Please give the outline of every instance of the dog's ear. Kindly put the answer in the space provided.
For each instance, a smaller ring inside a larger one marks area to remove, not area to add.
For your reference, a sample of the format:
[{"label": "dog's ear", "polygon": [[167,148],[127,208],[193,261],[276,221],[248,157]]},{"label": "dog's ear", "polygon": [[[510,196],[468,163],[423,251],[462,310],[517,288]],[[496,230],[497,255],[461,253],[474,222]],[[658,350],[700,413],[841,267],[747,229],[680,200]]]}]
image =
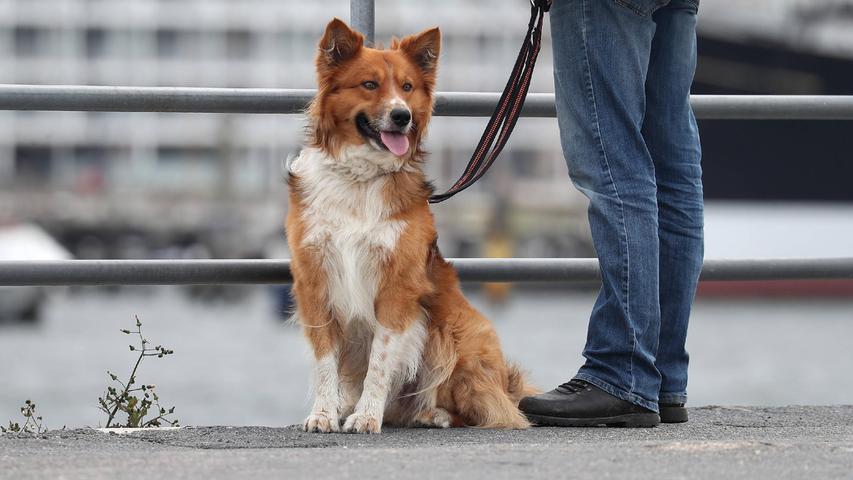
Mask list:
[{"label": "dog's ear", "polygon": [[319,49],[317,59],[318,66],[332,66],[337,65],[355,56],[363,46],[364,38],[361,34],[349,28],[349,26],[338,18],[334,18],[326,27],[325,32],[319,44]]},{"label": "dog's ear", "polygon": [[417,34],[405,37],[397,45],[399,50],[406,54],[412,61],[426,73],[433,73],[436,71],[440,49],[441,36],[439,28],[435,27]]}]

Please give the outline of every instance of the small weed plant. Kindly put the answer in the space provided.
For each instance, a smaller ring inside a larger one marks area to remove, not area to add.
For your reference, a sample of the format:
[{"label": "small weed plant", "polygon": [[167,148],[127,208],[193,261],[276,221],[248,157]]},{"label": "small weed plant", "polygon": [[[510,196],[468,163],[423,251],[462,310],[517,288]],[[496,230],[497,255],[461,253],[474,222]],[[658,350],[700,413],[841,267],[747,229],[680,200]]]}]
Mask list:
[{"label": "small weed plant", "polygon": [[43,427],[42,417],[36,415],[36,404],[27,398],[24,405],[20,409],[25,420],[23,425],[16,422],[9,421],[8,426],[0,426],[0,432],[5,433],[17,433],[40,434],[45,432],[48,430]]},{"label": "small weed plant", "polygon": [[[106,427],[142,428],[157,427],[165,425],[172,426],[178,426],[178,420],[169,417],[174,413],[175,407],[167,409],[160,405],[160,400],[155,390],[155,385],[138,382],[136,377],[137,371],[144,359],[151,357],[162,358],[171,355],[175,352],[160,345],[149,347],[150,343],[142,334],[142,323],[137,316],[134,330],[125,329],[119,330],[124,334],[138,337],[138,345],[129,344],[129,351],[138,352],[138,356],[127,380],[123,382],[116,374],[108,371],[107,374],[115,384],[108,386],[104,395],[98,398],[99,409],[107,415]],[[118,421],[118,416],[126,415],[126,421],[122,422]]]}]

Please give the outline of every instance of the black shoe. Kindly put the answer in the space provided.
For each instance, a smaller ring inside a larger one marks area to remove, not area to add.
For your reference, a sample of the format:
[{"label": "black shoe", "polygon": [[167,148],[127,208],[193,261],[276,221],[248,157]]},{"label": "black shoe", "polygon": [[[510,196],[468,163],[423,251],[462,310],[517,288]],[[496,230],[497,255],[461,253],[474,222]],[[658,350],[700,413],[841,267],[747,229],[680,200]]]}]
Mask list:
[{"label": "black shoe", "polygon": [[683,423],[688,421],[688,414],[687,409],[684,405],[684,403],[660,403],[659,406],[661,423]]},{"label": "black shoe", "polygon": [[549,392],[521,399],[519,407],[533,424],[545,426],[596,426],[601,425],[627,427],[654,427],[660,423],[660,418],[657,413],[611,395],[583,380],[574,379]]}]

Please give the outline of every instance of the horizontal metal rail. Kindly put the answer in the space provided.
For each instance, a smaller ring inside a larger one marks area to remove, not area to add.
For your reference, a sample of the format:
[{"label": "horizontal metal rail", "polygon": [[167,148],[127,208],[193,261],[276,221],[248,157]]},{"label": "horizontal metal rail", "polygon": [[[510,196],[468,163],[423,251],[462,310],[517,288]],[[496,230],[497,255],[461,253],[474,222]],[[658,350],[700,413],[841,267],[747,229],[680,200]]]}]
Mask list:
[{"label": "horizontal metal rail", "polygon": [[[313,97],[315,91],[302,89],[208,88],[176,87],[72,86],[0,85],[0,110],[87,111],[120,112],[246,113],[281,114],[301,113]],[[853,96],[767,96],[745,95],[694,95],[691,100],[697,117],[703,119],[820,120],[853,120]],[[435,114],[441,116],[490,116],[499,98],[499,93],[465,92],[438,92],[436,100]],[[532,117],[554,117],[556,113],[553,93],[530,93],[521,115]]]},{"label": "horizontal metal rail", "polygon": [[[0,261],[0,286],[122,285],[240,284],[278,284],[292,281],[288,260],[69,260],[65,261]],[[601,279],[597,259],[535,258],[529,259],[451,259],[462,280],[470,282],[592,282]],[[705,260],[701,278],[704,281],[741,280],[745,281],[805,279],[853,279],[853,257],[846,258],[796,259]]]}]

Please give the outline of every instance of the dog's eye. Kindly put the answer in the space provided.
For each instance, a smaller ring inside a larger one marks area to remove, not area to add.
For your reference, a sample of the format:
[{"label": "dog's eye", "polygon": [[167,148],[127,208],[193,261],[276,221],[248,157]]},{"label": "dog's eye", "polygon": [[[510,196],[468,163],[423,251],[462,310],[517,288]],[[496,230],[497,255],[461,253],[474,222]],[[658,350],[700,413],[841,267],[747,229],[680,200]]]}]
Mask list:
[{"label": "dog's eye", "polygon": [[374,90],[378,88],[378,84],[376,82],[372,81],[366,81],[361,84],[365,89],[370,90]]},{"label": "dog's eye", "polygon": [[403,91],[408,92],[410,92],[413,88],[412,84],[410,83],[404,83],[402,87]]}]

